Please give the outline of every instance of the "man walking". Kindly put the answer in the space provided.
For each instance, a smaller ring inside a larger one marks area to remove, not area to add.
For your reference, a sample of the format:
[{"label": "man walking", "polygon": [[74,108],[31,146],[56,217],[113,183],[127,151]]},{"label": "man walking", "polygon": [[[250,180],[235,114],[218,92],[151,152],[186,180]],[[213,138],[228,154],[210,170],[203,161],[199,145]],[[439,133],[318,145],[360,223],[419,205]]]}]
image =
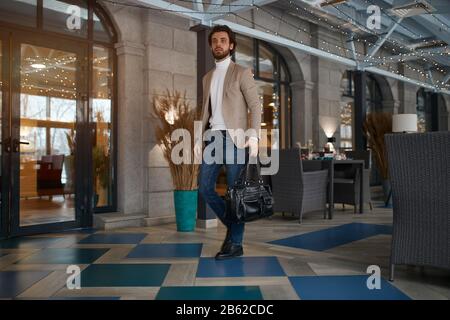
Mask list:
[{"label": "man walking", "polygon": [[[258,153],[258,143],[261,121],[261,109],[254,79],[251,70],[236,64],[231,60],[231,56],[235,50],[237,45],[234,33],[227,25],[218,25],[211,30],[208,40],[213,55],[215,59],[215,67],[203,77],[203,91],[202,118],[203,130],[209,125],[215,139],[222,139],[223,150],[214,150],[219,153],[219,161],[213,163],[202,161],[199,177],[199,192],[205,201],[227,228],[226,236],[221,248],[216,255],[216,259],[225,259],[243,255],[242,243],[244,232],[244,224],[230,223],[224,220],[225,202],[215,191],[216,181],[222,165],[226,164],[227,183],[229,187],[233,185],[245,164],[237,162],[238,154],[248,147],[250,157],[256,157]],[[248,139],[229,134],[240,128],[242,132],[247,130],[248,122],[251,130],[246,131]],[[202,150],[202,142],[197,142],[195,146],[195,155],[200,158]]]}]

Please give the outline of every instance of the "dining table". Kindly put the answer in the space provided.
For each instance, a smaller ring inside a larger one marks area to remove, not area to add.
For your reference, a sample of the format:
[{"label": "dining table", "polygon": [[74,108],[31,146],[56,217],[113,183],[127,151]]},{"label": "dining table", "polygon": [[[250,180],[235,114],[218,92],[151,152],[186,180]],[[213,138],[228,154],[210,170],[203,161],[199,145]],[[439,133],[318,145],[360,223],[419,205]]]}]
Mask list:
[{"label": "dining table", "polygon": [[356,168],[357,172],[356,176],[360,179],[359,202],[359,213],[364,214],[363,190],[364,182],[364,176],[363,172],[365,164],[364,160],[349,159],[343,160],[338,160],[331,158],[323,158],[325,159],[302,160],[302,165],[305,172],[309,171],[322,170],[328,170],[328,209],[327,211],[328,215],[328,219],[332,219],[334,212],[334,182],[335,170],[342,166],[352,166]]}]

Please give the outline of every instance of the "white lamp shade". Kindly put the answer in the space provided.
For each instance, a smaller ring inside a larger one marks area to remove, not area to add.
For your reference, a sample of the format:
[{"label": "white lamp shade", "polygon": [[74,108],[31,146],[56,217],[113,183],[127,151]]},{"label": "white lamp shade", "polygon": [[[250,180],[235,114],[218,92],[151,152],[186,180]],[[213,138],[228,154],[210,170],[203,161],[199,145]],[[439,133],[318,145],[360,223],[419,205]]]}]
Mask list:
[{"label": "white lamp shade", "polygon": [[392,127],[392,131],[395,132],[417,132],[417,114],[394,114],[392,120],[393,120]]}]

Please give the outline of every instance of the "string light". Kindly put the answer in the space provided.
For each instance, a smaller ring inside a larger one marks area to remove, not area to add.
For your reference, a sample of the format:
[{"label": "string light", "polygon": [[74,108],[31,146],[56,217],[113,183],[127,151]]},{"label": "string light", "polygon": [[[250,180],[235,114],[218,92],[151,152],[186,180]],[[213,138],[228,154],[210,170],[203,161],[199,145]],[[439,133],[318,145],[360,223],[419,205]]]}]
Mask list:
[{"label": "string light", "polygon": [[[296,31],[296,36],[303,32],[309,39],[314,40],[313,36],[306,28],[302,28],[291,23],[277,16],[265,9],[252,3],[248,5],[244,4],[240,5],[227,4],[226,6],[230,8],[234,6],[245,7],[250,7],[260,13],[262,12],[269,15],[271,20],[278,19],[279,23],[278,30],[274,32],[261,25],[256,24],[253,20],[251,21],[234,12],[208,12],[191,10],[187,11],[167,9],[158,9],[132,4],[125,3],[109,0],[103,0],[109,2],[115,5],[119,5],[143,8],[151,10],[156,10],[160,12],[181,13],[216,14],[232,15],[236,17],[247,21],[251,23],[256,27],[260,28],[267,33],[276,35],[303,44],[304,40],[290,39],[289,37],[279,34],[281,23],[293,27]],[[385,57],[379,55],[376,57],[370,57],[370,60],[366,59],[366,55],[361,54],[346,47],[322,40],[322,44],[326,46],[326,49],[321,49],[331,55],[336,55],[333,50],[344,54],[345,57],[352,56],[357,60],[363,58],[365,62],[371,66],[380,64],[384,66],[388,62]],[[315,21],[326,22],[330,30],[337,32],[346,37],[346,39],[351,38],[360,43],[362,42],[371,49],[376,43],[371,42],[366,39],[353,38],[353,33],[346,31],[339,25],[335,26],[329,23],[328,17],[322,18],[312,11],[305,8],[294,5],[293,0],[286,0],[291,7],[295,7],[295,11],[299,12],[301,9],[311,15]],[[404,58],[416,57],[420,61],[427,61],[431,57],[441,56],[441,57],[450,55],[450,53],[441,52],[441,53],[424,52],[419,53],[413,49],[402,44],[394,39],[386,39],[386,43],[383,47],[387,44],[394,46],[391,50],[395,53],[402,54],[401,50],[411,53]],[[333,7],[346,16],[351,23],[358,26],[366,32],[379,38],[383,36],[368,29],[342,11],[336,6]],[[416,71],[422,77],[425,75],[423,71],[409,65],[406,61],[407,59],[397,61],[403,64],[407,69]],[[417,34],[401,23],[400,26],[412,34]],[[202,3],[221,7],[221,5],[210,2],[204,2]],[[179,0],[180,2],[195,3],[195,1],[185,0]],[[445,73],[445,70],[436,68],[436,72]],[[386,14],[391,20],[396,21],[388,14]],[[304,20],[310,20],[306,17],[300,17]],[[371,0],[364,0],[367,2],[373,4]],[[441,48],[447,48],[447,46],[441,45]],[[434,63],[435,68],[440,65]],[[397,69],[396,74],[400,73]],[[384,12],[384,8],[380,9]]]}]

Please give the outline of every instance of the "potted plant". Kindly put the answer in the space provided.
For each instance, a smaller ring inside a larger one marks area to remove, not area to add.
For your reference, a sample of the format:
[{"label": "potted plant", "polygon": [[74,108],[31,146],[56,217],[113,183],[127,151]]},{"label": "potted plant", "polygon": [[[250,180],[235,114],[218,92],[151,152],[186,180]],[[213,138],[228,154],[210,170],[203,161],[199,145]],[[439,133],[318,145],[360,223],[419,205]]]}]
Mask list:
[{"label": "potted plant", "polygon": [[[168,162],[174,186],[174,200],[177,228],[178,231],[192,231],[195,229],[197,210],[198,184],[197,184],[199,165],[193,163],[194,131],[194,121],[199,119],[199,114],[198,109],[191,108],[186,98],[186,92],[183,96],[177,91],[171,92],[168,89],[164,95],[153,95],[153,112],[159,123],[155,129],[155,133],[158,143],[162,148],[164,157]],[[183,129],[189,131],[190,137],[183,138],[184,148],[189,154],[182,154],[192,160],[187,163],[175,164],[171,159],[172,149],[181,142],[171,140],[172,134],[176,129]]]},{"label": "potted plant", "polygon": [[383,181],[383,190],[386,200],[389,196],[390,190],[391,190],[389,177],[388,166],[384,136],[385,134],[392,133],[392,114],[383,112],[374,112],[367,115],[363,125],[364,136],[366,136],[368,145],[372,151],[378,168]]}]

